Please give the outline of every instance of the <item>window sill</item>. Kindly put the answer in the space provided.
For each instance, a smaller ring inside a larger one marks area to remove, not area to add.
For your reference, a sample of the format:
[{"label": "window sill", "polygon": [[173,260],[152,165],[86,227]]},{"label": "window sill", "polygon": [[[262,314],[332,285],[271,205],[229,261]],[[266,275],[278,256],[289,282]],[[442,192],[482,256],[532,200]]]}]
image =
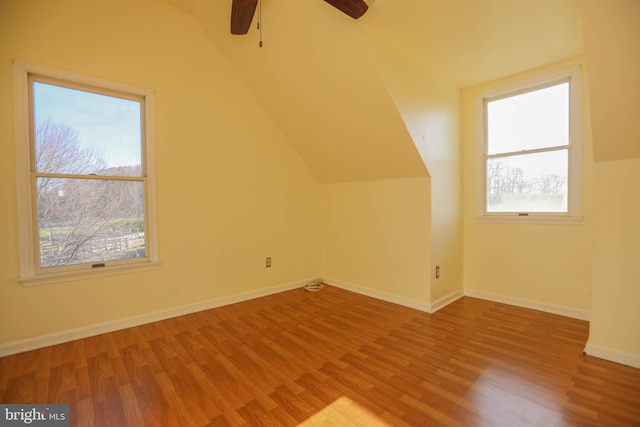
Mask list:
[{"label": "window sill", "polygon": [[98,269],[69,271],[20,277],[18,280],[24,287],[49,284],[74,281],[114,275],[132,273],[158,269],[160,265],[160,261],[151,261],[142,263],[107,267]]},{"label": "window sill", "polygon": [[478,215],[475,217],[477,222],[482,223],[496,223],[519,224],[536,224],[559,225],[577,225],[582,221],[583,217],[581,216],[562,216],[540,215],[518,216],[520,215]]}]

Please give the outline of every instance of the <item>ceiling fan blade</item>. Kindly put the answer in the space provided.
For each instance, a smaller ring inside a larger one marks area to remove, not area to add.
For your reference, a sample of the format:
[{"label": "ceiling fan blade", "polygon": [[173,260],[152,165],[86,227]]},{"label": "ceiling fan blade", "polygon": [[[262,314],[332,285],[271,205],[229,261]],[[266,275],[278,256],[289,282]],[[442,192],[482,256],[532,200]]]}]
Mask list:
[{"label": "ceiling fan blade", "polygon": [[247,34],[250,27],[254,15],[258,0],[232,0],[231,23],[231,33],[237,35]]},{"label": "ceiling fan blade", "polygon": [[353,18],[357,19],[363,15],[368,9],[367,3],[363,0],[324,0],[328,3],[332,5],[344,13]]}]

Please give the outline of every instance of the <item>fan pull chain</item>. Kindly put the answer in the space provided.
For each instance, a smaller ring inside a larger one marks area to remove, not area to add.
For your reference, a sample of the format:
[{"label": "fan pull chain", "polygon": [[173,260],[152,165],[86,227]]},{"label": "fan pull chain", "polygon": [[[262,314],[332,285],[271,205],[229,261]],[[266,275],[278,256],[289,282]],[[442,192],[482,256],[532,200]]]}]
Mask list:
[{"label": "fan pull chain", "polygon": [[263,47],[262,34],[262,27],[261,23],[262,17],[262,0],[259,1],[258,10],[258,15],[257,28],[259,31],[259,47]]}]

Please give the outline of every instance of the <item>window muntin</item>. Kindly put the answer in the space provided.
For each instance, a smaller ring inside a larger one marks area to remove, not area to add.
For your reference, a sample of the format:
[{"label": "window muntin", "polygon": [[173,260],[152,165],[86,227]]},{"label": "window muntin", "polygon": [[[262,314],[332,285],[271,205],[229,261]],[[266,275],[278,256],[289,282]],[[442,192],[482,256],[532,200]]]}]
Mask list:
[{"label": "window muntin", "polygon": [[[14,60],[14,94],[17,196],[20,273],[19,281],[24,285],[36,285],[154,269],[158,267],[155,161],[155,96],[152,90],[40,65]],[[51,147],[42,145],[44,138],[64,135],[72,144],[60,144],[58,155],[47,158]],[[86,210],[94,213],[91,222],[84,215]],[[83,246],[76,244],[84,239],[92,244]],[[75,156],[77,161],[68,161]]]},{"label": "window muntin", "polygon": [[478,183],[478,219],[499,221],[505,219],[530,222],[536,218],[550,222],[555,218],[567,222],[579,221],[580,209],[579,67],[489,91],[478,95],[480,143],[478,147],[478,165],[480,173]]}]

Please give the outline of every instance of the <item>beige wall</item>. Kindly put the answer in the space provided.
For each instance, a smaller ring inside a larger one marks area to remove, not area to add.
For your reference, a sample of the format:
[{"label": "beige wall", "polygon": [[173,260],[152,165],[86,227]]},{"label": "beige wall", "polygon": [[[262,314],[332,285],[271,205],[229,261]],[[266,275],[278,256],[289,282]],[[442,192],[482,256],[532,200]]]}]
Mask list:
[{"label": "beige wall", "polygon": [[[363,31],[362,35],[374,63],[377,67],[415,145],[430,175],[430,251],[430,304],[454,293],[462,294],[462,161],[460,135],[460,90],[450,81],[435,73],[369,32]],[[440,266],[440,278],[435,278],[435,267]]]},{"label": "beige wall", "polygon": [[[468,290],[494,294],[509,298],[525,300],[549,306],[557,306],[582,311],[589,311],[591,286],[593,209],[592,190],[592,151],[589,119],[588,94],[583,84],[582,109],[583,116],[582,137],[582,213],[585,219],[578,225],[531,225],[482,223],[476,222],[476,109],[475,98],[477,93],[512,82],[584,63],[583,57],[564,62],[469,89],[463,90],[463,150],[464,166],[463,170],[464,206],[464,288]],[[586,73],[583,67],[583,82]]]},{"label": "beige wall", "polygon": [[[0,111],[0,307],[0,344],[165,309],[315,277],[320,274],[320,185],[309,170],[192,18],[163,4],[144,0],[122,0],[87,2],[83,0],[28,0],[0,2]],[[162,262],[160,270],[25,288],[18,283],[18,255],[12,99],[12,62],[14,58],[150,88],[156,91],[159,229],[159,251]],[[264,268],[265,256],[273,256],[273,268]]]},{"label": "beige wall", "polygon": [[[414,136],[431,175],[431,299],[432,305],[453,294],[461,295],[463,288],[463,278],[462,166],[461,143],[459,133],[459,91],[455,91],[455,96],[446,88],[439,94],[444,96],[435,110],[423,118],[422,125],[417,128],[418,132],[423,131],[422,135]],[[435,268],[439,266],[439,279],[435,275]]]},{"label": "beige wall", "polygon": [[618,0],[607,2],[584,0],[585,40],[587,62],[589,69],[589,89],[591,96],[591,104],[595,166],[594,171],[594,219],[593,286],[590,333],[587,349],[588,353],[615,360],[640,368],[640,311],[638,307],[640,300],[640,226],[638,222],[640,207],[640,128],[638,124],[640,116],[640,15],[640,2],[633,0]]},{"label": "beige wall", "polygon": [[335,278],[343,284],[364,288],[369,291],[404,300],[411,306],[427,308],[430,297],[430,180],[426,177],[323,185],[323,271],[330,284]]},{"label": "beige wall", "polygon": [[638,126],[638,98],[640,91],[639,71],[640,67],[640,0],[612,0],[605,2],[597,0],[583,0],[585,50],[589,69],[592,121],[594,144],[594,158],[595,162],[640,158],[640,126]]},{"label": "beige wall", "polygon": [[586,352],[606,357],[616,353],[629,354],[624,360],[640,368],[640,312],[638,308],[640,301],[640,227],[637,214],[640,212],[640,185],[640,159],[625,160],[595,163],[595,205],[593,287],[591,306],[591,318],[589,342]]}]

